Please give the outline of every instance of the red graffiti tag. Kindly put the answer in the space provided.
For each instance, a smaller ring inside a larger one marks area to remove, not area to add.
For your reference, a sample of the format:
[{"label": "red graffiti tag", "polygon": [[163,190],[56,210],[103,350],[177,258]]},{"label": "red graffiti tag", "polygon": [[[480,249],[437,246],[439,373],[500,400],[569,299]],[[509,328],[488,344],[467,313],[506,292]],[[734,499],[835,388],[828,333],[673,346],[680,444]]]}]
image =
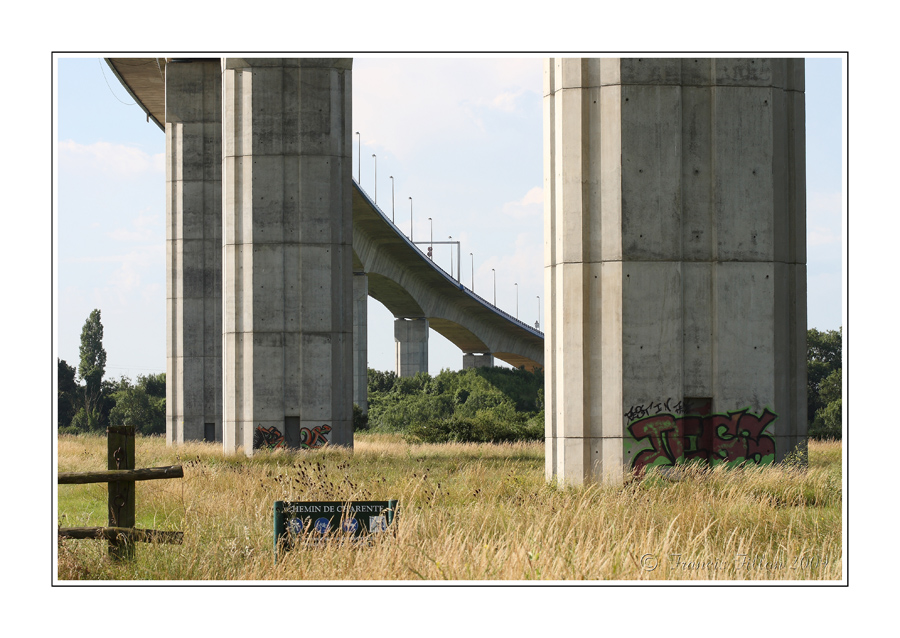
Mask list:
[{"label": "red graffiti tag", "polygon": [[766,407],[759,417],[745,410],[706,416],[686,416],[676,417],[670,414],[660,414],[637,420],[628,427],[630,433],[636,440],[647,439],[652,448],[641,450],[633,459],[632,468],[639,472],[653,465],[669,466],[692,460],[700,460],[714,464],[724,462],[743,462],[759,464],[774,461],[775,449],[775,440],[763,431],[778,417]]},{"label": "red graffiti tag", "polygon": [[[287,446],[284,436],[278,428],[274,426],[267,428],[259,426],[255,429],[253,444],[254,449],[270,449],[283,448]],[[328,434],[331,430],[330,425],[325,424],[311,428],[300,428],[300,449],[318,449],[328,444]]]},{"label": "red graffiti tag", "polygon": [[320,448],[328,443],[327,434],[331,431],[331,427],[324,423],[323,425],[315,427],[310,430],[309,428],[302,428],[300,432],[301,438],[301,448],[312,449]]}]

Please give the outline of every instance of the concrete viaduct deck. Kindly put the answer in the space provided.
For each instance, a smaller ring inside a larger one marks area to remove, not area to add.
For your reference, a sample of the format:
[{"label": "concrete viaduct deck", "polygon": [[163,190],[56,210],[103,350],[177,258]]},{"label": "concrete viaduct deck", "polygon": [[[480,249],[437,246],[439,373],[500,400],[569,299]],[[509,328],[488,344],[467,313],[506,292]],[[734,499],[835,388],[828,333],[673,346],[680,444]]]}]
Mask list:
[{"label": "concrete viaduct deck", "polygon": [[489,353],[513,366],[532,370],[543,366],[543,333],[510,316],[467,288],[438,266],[395,226],[366,193],[354,181],[353,196],[353,247],[354,269],[368,274],[368,295],[380,302],[398,318],[426,318],[430,327],[460,348],[465,353]]}]

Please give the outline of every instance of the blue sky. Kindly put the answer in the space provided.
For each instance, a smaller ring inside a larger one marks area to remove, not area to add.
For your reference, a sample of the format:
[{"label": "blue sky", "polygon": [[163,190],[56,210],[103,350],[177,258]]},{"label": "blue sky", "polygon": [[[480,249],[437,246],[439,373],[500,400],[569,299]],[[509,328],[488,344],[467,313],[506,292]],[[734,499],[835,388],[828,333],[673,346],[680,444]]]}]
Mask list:
[{"label": "blue sky", "polygon": [[[434,240],[461,240],[463,284],[473,287],[484,298],[493,298],[492,268],[496,270],[497,304],[532,325],[539,317],[543,326],[542,115],[542,58],[354,58],[353,83],[354,158],[353,175],[360,166],[362,187],[372,195],[376,190],[380,207],[390,215],[392,174],[397,225],[407,232],[412,196],[415,240],[427,240],[433,220]],[[58,126],[55,137],[58,172],[56,206],[57,355],[76,366],[81,328],[92,308],[102,309],[108,377],[165,371],[165,134],[149,122],[104,64],[96,58],[58,58]],[[808,57],[806,75],[808,276],[808,326],[833,330],[842,325],[842,60]],[[393,369],[393,317],[378,302],[369,299],[369,367]],[[430,372],[461,367],[462,353],[432,330],[430,337]],[[435,260],[450,270],[450,247],[435,246]]]}]

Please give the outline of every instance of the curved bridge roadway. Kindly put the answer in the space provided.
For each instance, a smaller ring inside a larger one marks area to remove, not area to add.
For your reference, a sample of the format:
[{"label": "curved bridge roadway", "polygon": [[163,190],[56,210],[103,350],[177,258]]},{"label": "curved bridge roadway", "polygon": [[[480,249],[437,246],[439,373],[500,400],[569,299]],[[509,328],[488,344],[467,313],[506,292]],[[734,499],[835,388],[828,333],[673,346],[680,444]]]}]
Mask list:
[{"label": "curved bridge roadway", "polygon": [[[357,184],[353,181],[353,227],[354,271],[368,274],[368,294],[379,301],[398,318],[427,318],[430,326],[466,353],[488,353],[514,366],[532,370],[543,366],[544,350],[542,333],[504,312],[466,288],[433,262],[400,231]],[[106,59],[111,70],[150,119],[165,131],[165,59],[149,58]]]},{"label": "curved bridge roadway", "polygon": [[489,353],[513,366],[532,370],[543,366],[544,345],[542,333],[502,311],[464,286],[432,261],[397,228],[358,184],[353,181],[353,231],[354,271],[368,274],[368,294],[383,304],[397,318],[426,318],[432,328],[466,353]]}]

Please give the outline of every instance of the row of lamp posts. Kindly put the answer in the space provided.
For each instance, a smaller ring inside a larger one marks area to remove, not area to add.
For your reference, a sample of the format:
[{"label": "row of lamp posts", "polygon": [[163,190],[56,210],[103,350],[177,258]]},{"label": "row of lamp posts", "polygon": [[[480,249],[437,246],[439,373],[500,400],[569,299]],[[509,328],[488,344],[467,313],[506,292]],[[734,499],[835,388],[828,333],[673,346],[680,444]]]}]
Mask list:
[{"label": "row of lamp posts", "polygon": [[[361,186],[361,142],[360,133],[356,132],[358,139],[358,182]],[[376,154],[372,154],[374,162],[374,174],[375,178],[374,191],[374,198],[377,205],[377,159]],[[410,207],[410,241],[413,241],[413,199],[409,195]],[[392,223],[396,224],[395,220],[394,189],[394,177],[390,176],[392,187]],[[492,268],[493,278],[493,304],[496,308],[497,303],[496,298],[496,270]],[[471,290],[474,294],[474,254],[470,251],[472,273],[471,286]],[[433,249],[433,219],[429,216],[430,228],[430,248]],[[516,318],[518,321],[518,282],[514,283],[516,294]],[[535,327],[540,330],[540,297],[538,294],[538,320]],[[451,244],[451,268],[450,272],[452,277],[453,269],[453,253]],[[452,242],[452,235],[448,238]]]}]

